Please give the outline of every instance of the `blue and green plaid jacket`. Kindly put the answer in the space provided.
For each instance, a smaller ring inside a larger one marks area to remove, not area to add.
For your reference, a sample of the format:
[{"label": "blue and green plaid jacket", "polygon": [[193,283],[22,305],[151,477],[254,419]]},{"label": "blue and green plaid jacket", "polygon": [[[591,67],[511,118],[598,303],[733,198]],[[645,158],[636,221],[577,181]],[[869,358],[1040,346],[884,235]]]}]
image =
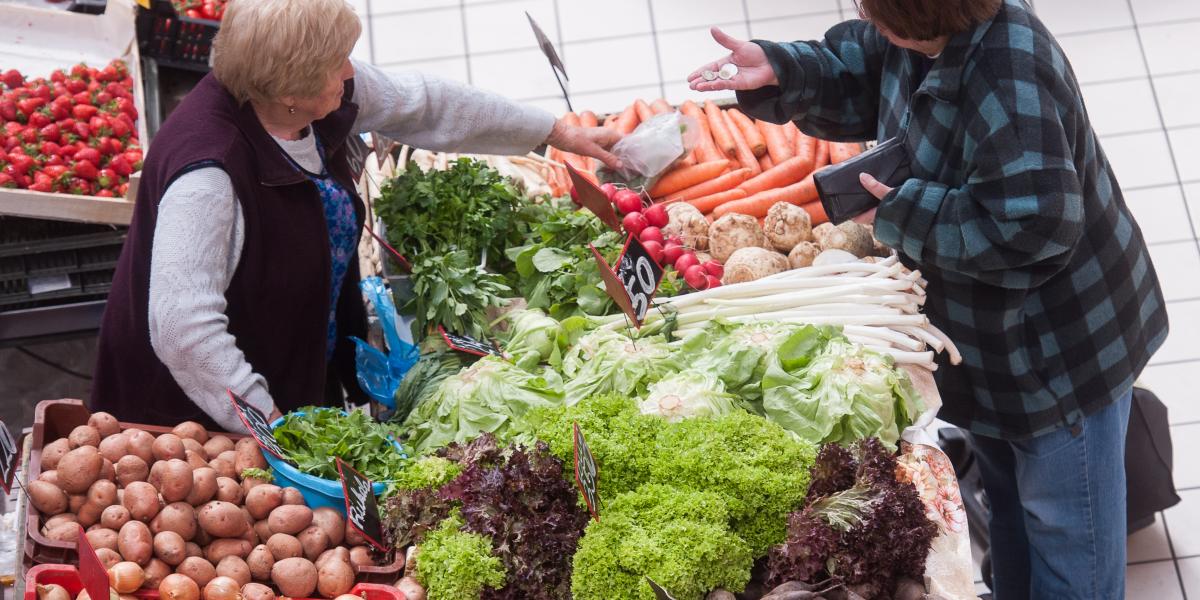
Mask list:
[{"label": "blue and green plaid jacket", "polygon": [[890,44],[869,22],[858,20],[838,24],[821,41],[785,43],[761,42],[781,84],[738,95],[749,114],[781,124],[793,118],[804,132],[826,139],[848,141],[906,136],[914,174],[881,202],[875,221],[875,235],[929,280],[926,313],[955,341],[965,360],[952,368],[941,355],[937,378],[945,402],[941,417],[980,434],[1011,439],[1030,437],[1067,425],[1112,403],[1126,392],[1168,333],[1166,307],[1142,234],[1130,213],[1089,119],[1071,66],[1053,37],[1020,0],[1006,0],[996,17],[952,38],[923,80],[919,79],[921,56]]}]

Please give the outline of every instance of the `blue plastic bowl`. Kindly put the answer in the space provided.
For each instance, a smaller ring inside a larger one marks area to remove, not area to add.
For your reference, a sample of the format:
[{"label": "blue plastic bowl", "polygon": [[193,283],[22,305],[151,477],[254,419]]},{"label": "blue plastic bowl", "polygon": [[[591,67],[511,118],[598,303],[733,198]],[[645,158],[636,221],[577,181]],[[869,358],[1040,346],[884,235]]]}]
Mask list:
[{"label": "blue plastic bowl", "polygon": [[[271,467],[277,486],[286,487],[294,487],[299,490],[310,508],[331,507],[345,515],[345,495],[341,480],[326,479],[304,473],[268,452],[262,452]],[[386,482],[373,482],[372,489],[377,497],[386,490]],[[280,417],[271,423],[272,430],[282,424],[286,417]]]}]

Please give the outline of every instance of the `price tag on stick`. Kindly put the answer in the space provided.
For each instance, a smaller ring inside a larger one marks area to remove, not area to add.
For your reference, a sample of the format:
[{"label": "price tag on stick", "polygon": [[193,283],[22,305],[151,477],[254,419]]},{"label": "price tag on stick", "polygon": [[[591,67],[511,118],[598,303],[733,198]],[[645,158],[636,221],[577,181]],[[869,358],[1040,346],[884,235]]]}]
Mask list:
[{"label": "price tag on stick", "polygon": [[366,537],[368,541],[380,551],[385,552],[389,549],[383,545],[383,529],[371,481],[347,464],[340,457],[336,459],[338,472],[341,477],[345,498],[347,520],[350,525]]},{"label": "price tag on stick", "polygon": [[107,571],[85,534],[84,528],[79,526],[77,545],[80,578],[89,597],[93,599],[110,600],[110,582]]},{"label": "price tag on stick", "polygon": [[6,424],[0,421],[0,485],[6,494],[10,493],[12,484],[17,470],[21,452]]},{"label": "price tag on stick", "polygon": [[447,332],[444,327],[439,325],[438,330],[444,340],[451,349],[462,352],[482,357],[490,355],[502,356],[501,352],[494,344],[490,344],[476,340],[471,337]]},{"label": "price tag on stick", "polygon": [[593,457],[586,443],[580,427],[577,422],[573,426],[574,458],[575,478],[577,485],[583,494],[586,504],[594,519],[598,522],[599,499],[597,487],[598,470]]},{"label": "price tag on stick", "polygon": [[573,185],[581,203],[604,223],[615,231],[621,231],[621,221],[617,216],[611,202],[601,189],[594,184],[571,165],[565,165],[571,178]]},{"label": "price tag on stick", "polygon": [[643,245],[631,234],[614,270],[610,267],[596,249],[592,247],[593,254],[598,262],[602,279],[609,294],[635,325],[640,328],[645,318],[664,273],[663,269],[653,259]]},{"label": "price tag on stick", "polygon": [[656,598],[659,600],[676,600],[673,596],[650,578],[646,577],[648,583],[655,594]]},{"label": "price tag on stick", "polygon": [[562,92],[567,105],[568,111],[574,112],[564,81],[565,80],[569,81],[565,68],[552,43],[540,27],[527,11],[526,15],[540,48],[550,63],[553,72]]},{"label": "price tag on stick", "polygon": [[231,390],[227,390],[229,394],[234,407],[243,423],[258,443],[261,448],[283,461],[293,465],[295,464],[286,458],[284,450],[278,444],[274,437],[272,429],[264,416],[255,408],[247,402],[242,397]]}]

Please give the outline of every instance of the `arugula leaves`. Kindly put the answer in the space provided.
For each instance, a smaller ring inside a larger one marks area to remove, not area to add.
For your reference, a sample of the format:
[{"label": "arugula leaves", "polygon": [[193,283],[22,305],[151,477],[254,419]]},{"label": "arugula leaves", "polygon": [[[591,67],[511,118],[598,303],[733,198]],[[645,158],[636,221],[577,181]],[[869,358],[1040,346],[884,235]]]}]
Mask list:
[{"label": "arugula leaves", "polygon": [[407,462],[390,437],[395,427],[375,422],[369,415],[356,411],[345,415],[340,410],[310,406],[288,414],[281,425],[274,430],[275,439],[302,472],[331,480],[339,480],[335,458],[339,457],[352,467],[374,482],[391,481],[404,469]]}]

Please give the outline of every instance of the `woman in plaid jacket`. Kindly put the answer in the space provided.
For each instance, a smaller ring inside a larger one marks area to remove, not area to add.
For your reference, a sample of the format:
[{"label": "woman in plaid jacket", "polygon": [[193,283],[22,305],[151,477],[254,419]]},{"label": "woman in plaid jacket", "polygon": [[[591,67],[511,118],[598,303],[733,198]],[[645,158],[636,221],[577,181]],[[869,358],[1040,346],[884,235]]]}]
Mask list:
[{"label": "woman in plaid jacket", "polygon": [[[732,53],[689,77],[693,90],[735,90],[747,114],[778,123],[794,120],[807,134],[834,141],[903,138],[912,160],[912,178],[888,186],[865,174],[860,179],[881,204],[855,220],[874,224],[875,235],[929,280],[926,313],[959,345],[963,365],[940,364],[937,381],[945,402],[941,417],[974,433],[992,510],[991,537],[995,598],[1121,598],[1124,593],[1126,519],[1124,445],[1133,382],[1168,334],[1165,303],[1147,249],[1090,122],[1070,63],[1052,35],[1021,0],[861,0],[860,19],[836,25],[819,41],[783,43],[738,41],[714,28],[713,36]],[[740,67],[734,79],[706,81],[699,74],[730,61]]]}]

